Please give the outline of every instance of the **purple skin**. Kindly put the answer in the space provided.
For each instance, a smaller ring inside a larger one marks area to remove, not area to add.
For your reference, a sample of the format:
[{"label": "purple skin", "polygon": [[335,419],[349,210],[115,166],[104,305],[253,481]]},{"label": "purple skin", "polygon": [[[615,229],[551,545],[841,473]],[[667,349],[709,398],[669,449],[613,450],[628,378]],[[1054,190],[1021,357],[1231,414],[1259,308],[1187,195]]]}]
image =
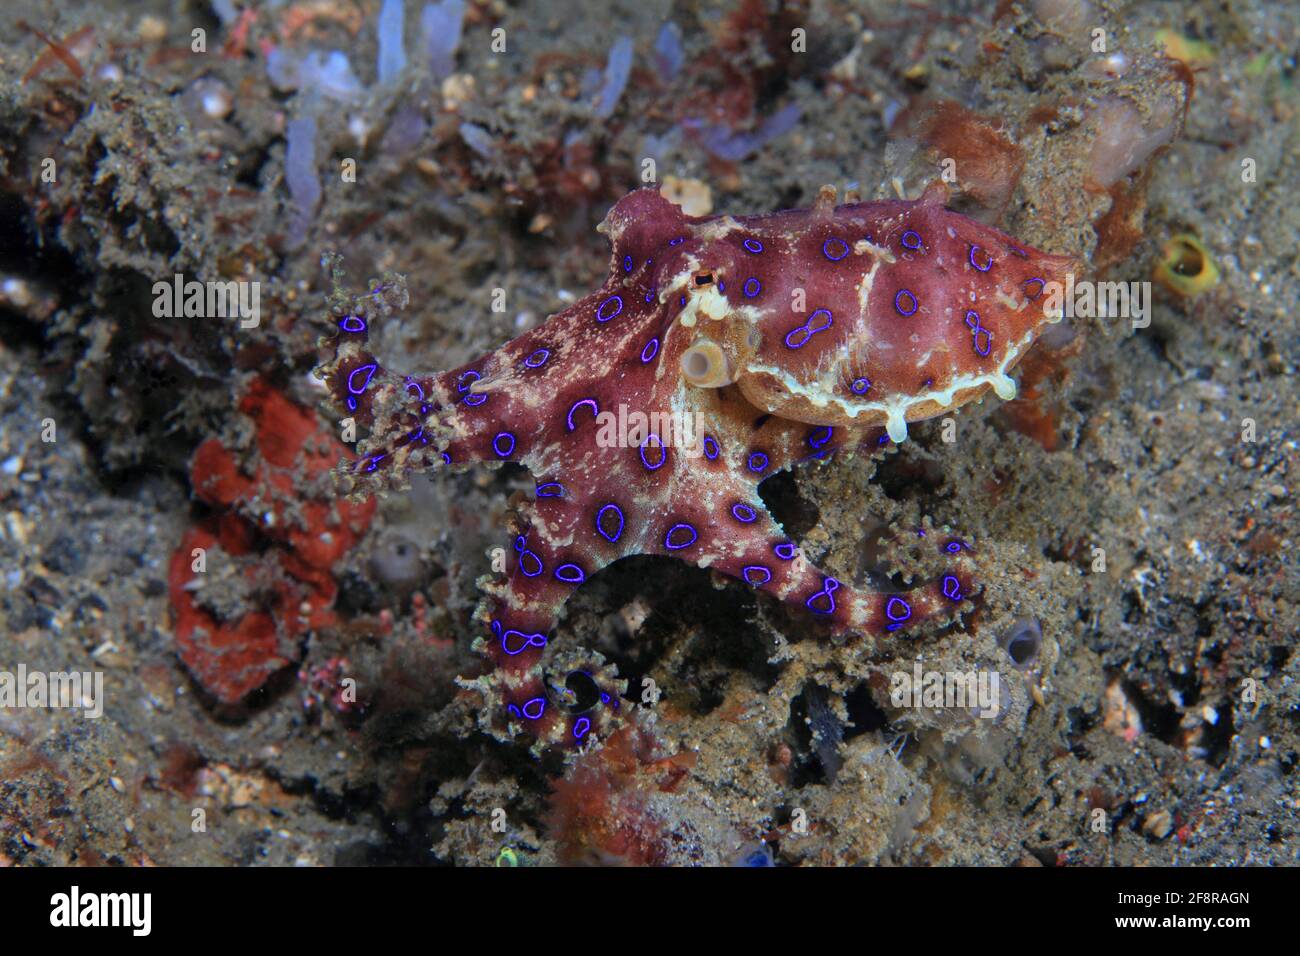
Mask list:
[{"label": "purple skin", "polygon": [[[934,536],[947,563],[943,575],[904,594],[881,594],[838,581],[809,562],[767,511],[757,491],[760,481],[807,458],[825,459],[837,448],[905,440],[907,423],[952,410],[992,389],[1004,397],[1015,388],[1007,373],[1051,317],[1036,305],[1045,282],[1060,280],[1069,260],[1028,250],[996,230],[947,210],[933,191],[917,201],[836,205],[824,195],[815,208],[748,217],[689,218],[653,189],[641,189],[617,202],[600,228],[612,244],[609,275],[600,289],[500,348],[448,373],[406,376],[381,368],[366,348],[367,322],[356,315],[340,319],[334,358],[322,373],[341,409],[371,429],[351,478],[361,494],[401,485],[411,470],[508,460],[523,463],[538,480],[536,498],[519,506],[510,531],[510,566],[504,578],[486,581],[479,615],[490,631],[478,645],[496,668],[479,682],[496,710],[485,722],[495,733],[522,728],[545,742],[578,744],[609,727],[620,682],[592,673],[606,703],[580,715],[567,712],[543,676],[544,651],[559,612],[575,587],[600,569],[629,554],[668,554],[726,574],[809,611],[834,631],[869,641],[902,638],[924,621],[936,626],[957,616],[975,589],[970,547],[950,537]],[[614,442],[596,415],[619,412],[649,415],[647,430]],[[674,443],[665,426],[685,419],[698,425],[693,445]]]}]

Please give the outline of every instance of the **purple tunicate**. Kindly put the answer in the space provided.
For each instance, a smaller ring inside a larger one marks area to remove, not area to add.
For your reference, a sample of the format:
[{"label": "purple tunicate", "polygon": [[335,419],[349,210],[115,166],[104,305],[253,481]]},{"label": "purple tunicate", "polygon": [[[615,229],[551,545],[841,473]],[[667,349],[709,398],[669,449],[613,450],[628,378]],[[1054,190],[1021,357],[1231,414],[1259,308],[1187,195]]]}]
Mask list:
[{"label": "purple tunicate", "polygon": [[655,40],[654,51],[656,65],[662,77],[666,80],[671,80],[681,68],[685,58],[680,29],[676,24],[670,21],[662,25]]},{"label": "purple tunicate", "polygon": [[407,155],[418,147],[428,129],[428,125],[419,109],[413,105],[406,105],[398,109],[393,117],[383,138],[381,148],[385,155],[396,156]]},{"label": "purple tunicate", "polygon": [[320,204],[322,192],[315,162],[317,128],[315,118],[308,114],[291,119],[286,127],[287,146],[285,158],[285,180],[296,211],[289,226],[289,248],[298,248],[306,239],[308,230]]},{"label": "purple tunicate", "polygon": [[634,48],[632,39],[627,36],[620,36],[611,47],[604,75],[604,79],[595,113],[597,118],[605,119],[612,115],[623,93],[630,75],[633,58]]},{"label": "purple tunicate", "polygon": [[467,122],[462,122],[459,128],[459,132],[462,139],[474,152],[486,159],[493,159],[497,154],[496,145],[491,135],[481,126]]},{"label": "purple tunicate", "polygon": [[360,97],[365,91],[353,72],[347,56],[341,51],[335,50],[325,54],[314,50],[306,56],[299,68],[299,80],[302,87],[309,90],[317,90],[327,97],[340,101],[344,101]]},{"label": "purple tunicate", "polygon": [[435,80],[442,80],[455,71],[455,55],[461,40],[465,7],[464,0],[441,0],[437,2],[426,3],[422,9],[421,22],[424,45],[431,72]]},{"label": "purple tunicate", "polygon": [[796,126],[803,113],[797,103],[792,103],[765,119],[754,132],[735,132],[723,126],[706,124],[697,119],[687,120],[682,124],[697,134],[703,146],[717,158],[735,162],[749,157],[767,143],[783,135]]},{"label": "purple tunicate", "polygon": [[266,66],[267,74],[274,88],[281,91],[291,91],[296,89],[298,85],[298,62],[281,47],[277,46],[271,48],[266,57]]},{"label": "purple tunicate", "polygon": [[365,90],[352,70],[349,60],[343,52],[336,50],[325,53],[313,50],[300,59],[280,47],[274,47],[267,56],[267,72],[273,86],[281,92],[300,90],[342,102],[359,98]]},{"label": "purple tunicate", "polygon": [[212,0],[211,6],[213,11],[221,21],[223,25],[228,25],[236,22],[239,16],[240,12],[232,0]]}]

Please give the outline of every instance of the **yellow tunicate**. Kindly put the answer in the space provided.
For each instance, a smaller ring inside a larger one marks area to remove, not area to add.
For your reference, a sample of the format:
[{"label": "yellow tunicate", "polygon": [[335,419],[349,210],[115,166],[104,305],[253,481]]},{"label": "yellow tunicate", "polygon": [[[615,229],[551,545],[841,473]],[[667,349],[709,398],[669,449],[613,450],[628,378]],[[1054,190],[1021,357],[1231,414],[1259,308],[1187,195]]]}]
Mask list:
[{"label": "yellow tunicate", "polygon": [[1161,29],[1156,32],[1155,39],[1162,47],[1167,56],[1181,61],[1189,66],[1206,65],[1215,59],[1215,51],[1209,43],[1189,38],[1169,29]]},{"label": "yellow tunicate", "polygon": [[498,867],[515,867],[519,866],[519,861],[516,853],[511,847],[503,847],[497,856],[495,865]]},{"label": "yellow tunicate", "polygon": [[1220,272],[1209,252],[1195,235],[1187,234],[1178,234],[1166,241],[1162,248],[1160,258],[1156,266],[1154,276],[1157,281],[1178,295],[1190,297],[1200,294],[1218,283]]}]

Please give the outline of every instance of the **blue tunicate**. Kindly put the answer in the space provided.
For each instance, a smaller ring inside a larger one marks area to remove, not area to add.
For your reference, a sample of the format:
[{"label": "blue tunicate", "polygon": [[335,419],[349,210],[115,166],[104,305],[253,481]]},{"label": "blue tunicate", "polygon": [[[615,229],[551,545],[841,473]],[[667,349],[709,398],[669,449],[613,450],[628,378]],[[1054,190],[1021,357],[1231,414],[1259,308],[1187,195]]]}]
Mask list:
[{"label": "blue tunicate", "polygon": [[764,844],[759,843],[745,846],[738,852],[734,858],[733,866],[742,867],[772,867],[776,865],[770,848]]},{"label": "blue tunicate", "polygon": [[378,19],[378,56],[377,71],[380,84],[386,85],[397,79],[407,63],[403,46],[404,20],[404,0],[383,0]]}]

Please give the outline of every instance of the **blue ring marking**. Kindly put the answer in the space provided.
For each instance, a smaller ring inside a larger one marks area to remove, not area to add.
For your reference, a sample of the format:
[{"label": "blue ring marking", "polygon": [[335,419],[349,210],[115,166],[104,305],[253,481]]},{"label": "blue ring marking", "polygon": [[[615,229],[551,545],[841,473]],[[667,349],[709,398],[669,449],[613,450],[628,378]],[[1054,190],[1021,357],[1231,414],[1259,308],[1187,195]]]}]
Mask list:
[{"label": "blue ring marking", "polygon": [[644,300],[647,303],[652,303],[654,300],[654,296],[655,294],[653,289],[652,289],[646,293]]},{"label": "blue ring marking", "polygon": [[[620,538],[625,526],[625,517],[620,507],[613,503],[607,503],[598,510],[595,520],[596,529],[601,536],[611,543],[616,543]],[[606,531],[602,524],[605,515],[611,511],[617,516],[618,522],[617,530],[611,534]]]},{"label": "blue ring marking", "polygon": [[[895,294],[894,305],[897,312],[905,317],[913,315],[917,310],[919,304],[913,293],[907,289],[901,289]],[[900,298],[905,295],[911,300],[911,309],[905,311],[899,302]]]},{"label": "blue ring marking", "polygon": [[[982,357],[988,355],[990,351],[993,337],[991,331],[981,326],[979,314],[973,310],[968,310],[965,317],[965,322],[972,333],[972,344],[976,353]],[[985,336],[982,349],[980,338],[981,332]],[[972,315],[974,319],[972,324]]]},{"label": "blue ring marking", "polygon": [[945,575],[942,581],[942,593],[949,599],[955,602],[960,602],[962,599],[960,579],[953,575]]},{"label": "blue ring marking", "polygon": [[829,426],[823,426],[814,430],[808,435],[807,440],[808,445],[815,449],[823,447],[833,437],[833,428]]},{"label": "blue ring marking", "polygon": [[[694,544],[698,539],[698,534],[695,528],[689,524],[685,523],[679,523],[672,526],[665,535],[664,544],[666,549],[671,550],[680,550],[688,547]],[[690,539],[680,544],[674,544],[673,541],[674,534],[679,531],[685,531],[689,533]]]},{"label": "blue ring marking", "polygon": [[[645,468],[650,471],[655,471],[662,467],[666,462],[668,457],[666,447],[660,437],[655,433],[650,433],[642,443],[639,449],[639,455],[642,463]],[[650,463],[646,456],[646,449],[649,444],[651,439],[655,439],[656,445],[660,450],[661,454],[658,462],[654,464]]]},{"label": "blue ring marking", "polygon": [[[536,720],[540,718],[544,711],[546,702],[544,698],[539,696],[531,699],[525,703],[522,709],[524,717],[530,720]],[[536,704],[535,713],[530,713],[529,708]]]},{"label": "blue ring marking", "polygon": [[[772,580],[772,575],[770,569],[763,565],[748,565],[743,568],[742,575],[745,582],[753,586],[760,586],[768,583]],[[761,579],[755,580],[751,577],[751,573],[761,573]]]},{"label": "blue ring marking", "polygon": [[648,363],[656,356],[659,348],[659,339],[656,336],[648,341],[641,351],[641,359],[642,363]]},{"label": "blue ring marking", "polygon": [[751,472],[762,473],[769,466],[769,460],[767,455],[760,451],[751,454],[748,459],[747,466]]},{"label": "blue ring marking", "polygon": [[633,268],[633,258],[629,255],[625,255],[622,262],[622,265],[625,272],[631,272]]},{"label": "blue ring marking", "polygon": [[719,278],[718,285],[718,289],[720,293],[725,292],[725,282]]},{"label": "blue ring marking", "polygon": [[464,372],[457,378],[457,391],[462,394],[469,392],[470,384],[465,383],[468,377],[469,383],[481,379],[481,375],[478,371],[470,369]]},{"label": "blue ring marking", "polygon": [[773,550],[777,557],[783,560],[793,560],[797,553],[795,545],[791,542],[778,542],[773,546]]},{"label": "blue ring marking", "polygon": [[517,718],[522,716],[521,712],[518,706],[512,703],[507,705],[507,709],[511,714]]},{"label": "blue ring marking", "polygon": [[685,237],[678,237],[668,241],[668,246],[676,246],[682,243]]},{"label": "blue ring marking", "polygon": [[[604,301],[598,309],[596,313],[597,321],[602,323],[610,321],[621,313],[623,309],[623,302],[622,297],[616,294],[611,296]],[[616,303],[614,311],[607,315],[605,314],[606,308],[612,303]]]},{"label": "blue ring marking", "polygon": [[1045,285],[1045,280],[1039,277],[1033,277],[1022,283],[1022,288],[1028,287],[1031,283],[1038,283],[1037,292],[1030,296],[1026,288],[1026,294],[1030,301],[1035,301],[1042,295]]},{"label": "blue ring marking", "polygon": [[[405,386],[408,393],[413,389],[422,403],[425,399],[425,394],[422,386],[408,375],[405,380]],[[423,407],[421,410],[422,414],[428,414]]]},{"label": "blue ring marking", "polygon": [[[813,312],[804,323],[787,333],[784,340],[785,345],[791,349],[797,349],[805,345],[814,334],[829,329],[833,324],[833,315],[828,309],[820,308]],[[827,317],[824,325],[813,325],[814,319],[823,314]],[[803,334],[796,345],[791,340],[800,334]]]},{"label": "blue ring marking", "polygon": [[574,403],[571,407],[566,418],[567,430],[572,433],[576,427],[573,421],[574,415],[578,408],[588,405],[592,408],[593,415],[599,415],[599,410],[596,401],[592,398],[584,398]]},{"label": "blue ring marking", "polygon": [[709,460],[715,460],[719,457],[720,449],[718,443],[712,436],[706,435],[703,439],[703,448],[705,457]]},{"label": "blue ring marking", "polygon": [[471,393],[466,395],[463,401],[465,405],[472,407],[477,407],[485,402],[488,397],[486,393]]},{"label": "blue ring marking", "polygon": [[360,316],[350,315],[344,317],[338,324],[340,329],[345,332],[356,334],[365,333],[367,330],[367,324]]},{"label": "blue ring marking", "polygon": [[863,377],[854,380],[850,387],[852,392],[859,395],[865,394],[871,388],[871,383],[869,379]]},{"label": "blue ring marking", "polygon": [[[846,242],[838,237],[832,236],[824,241],[822,248],[823,255],[829,260],[833,262],[838,262],[847,256],[850,252],[850,248]],[[837,243],[842,247],[842,251],[838,256],[832,255],[828,248],[833,243]]]},{"label": "blue ring marking", "polygon": [[[514,435],[505,431],[499,432],[493,439],[492,444],[493,451],[501,458],[507,458],[514,450],[516,442]],[[502,439],[507,439],[509,444],[503,449],[500,444]]]},{"label": "blue ring marking", "polygon": [[[539,556],[535,553],[525,547],[519,550],[518,566],[520,571],[527,577],[531,578],[536,577],[542,573],[544,569],[544,565]],[[534,569],[530,571],[525,565],[525,560],[530,558],[532,559]]]},{"label": "blue ring marking", "polygon": [[442,452],[441,455],[444,464],[449,465],[451,464],[451,456],[446,452]]},{"label": "blue ring marking", "polygon": [[[822,589],[810,596],[805,602],[807,607],[814,613],[826,615],[833,614],[837,608],[833,594],[840,586],[840,582],[836,579],[828,576],[824,580]],[[818,608],[815,603],[824,598],[826,603],[826,608]]]},{"label": "blue ring marking", "polygon": [[[355,395],[360,395],[370,383],[377,369],[377,363],[372,362],[367,364],[359,366],[350,373],[347,380],[348,391]],[[366,374],[363,382],[358,386],[354,382],[355,377],[361,372],[365,372]]]},{"label": "blue ring marking", "polygon": [[558,566],[553,574],[556,579],[566,583],[575,584],[579,584],[585,581],[585,573],[578,565],[571,563],[565,563]]},{"label": "blue ring marking", "polygon": [[387,456],[386,454],[380,454],[365,460],[366,467],[363,469],[363,473],[369,474],[376,470],[380,462],[384,460]]},{"label": "blue ring marking", "polygon": [[739,521],[743,523],[752,523],[757,519],[757,515],[754,509],[750,506],[742,502],[738,502],[732,505],[731,511],[732,515]]},{"label": "blue ring marking", "polygon": [[580,739],[587,734],[591,726],[591,722],[588,717],[582,716],[577,719],[574,724],[573,735],[576,739]]},{"label": "blue ring marking", "polygon": [[953,539],[946,544],[944,549],[946,552],[955,554],[961,552],[965,546],[959,539]]},{"label": "blue ring marking", "polygon": [[890,598],[886,605],[885,614],[890,623],[887,626],[887,630],[894,631],[902,627],[905,622],[911,618],[912,614],[911,606],[900,597],[895,596]]},{"label": "blue ring marking", "polygon": [[743,241],[742,245],[745,250],[753,254],[759,254],[763,252],[764,248],[762,244],[758,239],[748,238]]},{"label": "blue ring marking", "polygon": [[993,263],[991,253],[986,251],[986,263],[982,268],[975,260],[975,252],[982,247],[972,244],[968,259],[972,267],[981,272],[986,272],[990,270]]},{"label": "blue ring marking", "polygon": [[760,281],[756,277],[751,277],[746,279],[742,287],[742,294],[747,298],[755,298],[761,291],[762,286]]},{"label": "blue ring marking", "polygon": [[552,481],[538,484],[535,490],[536,497],[541,498],[556,498],[563,497],[565,493],[565,488],[558,482]]},{"label": "blue ring marking", "polygon": [[[541,633],[526,634],[516,629],[508,629],[502,634],[501,643],[502,649],[507,655],[512,656],[518,655],[531,646],[536,647],[544,647],[547,642],[546,636]],[[517,638],[522,639],[523,643],[513,650],[510,649],[510,641],[512,634]],[[494,630],[501,626],[494,623]]]},{"label": "blue ring marking", "polygon": [[[901,238],[901,243],[904,248],[915,251],[922,249],[923,245],[922,239],[918,233],[912,230],[909,230],[904,232]],[[909,236],[913,240],[909,244]]]},{"label": "blue ring marking", "polygon": [[346,398],[346,404],[350,411],[354,411],[357,409],[358,405],[355,397],[350,395]]},{"label": "blue ring marking", "polygon": [[[539,348],[532,353],[524,360],[524,364],[527,368],[534,369],[541,367],[547,362],[550,356],[550,351],[545,348]],[[538,356],[541,356],[539,360]]]}]

